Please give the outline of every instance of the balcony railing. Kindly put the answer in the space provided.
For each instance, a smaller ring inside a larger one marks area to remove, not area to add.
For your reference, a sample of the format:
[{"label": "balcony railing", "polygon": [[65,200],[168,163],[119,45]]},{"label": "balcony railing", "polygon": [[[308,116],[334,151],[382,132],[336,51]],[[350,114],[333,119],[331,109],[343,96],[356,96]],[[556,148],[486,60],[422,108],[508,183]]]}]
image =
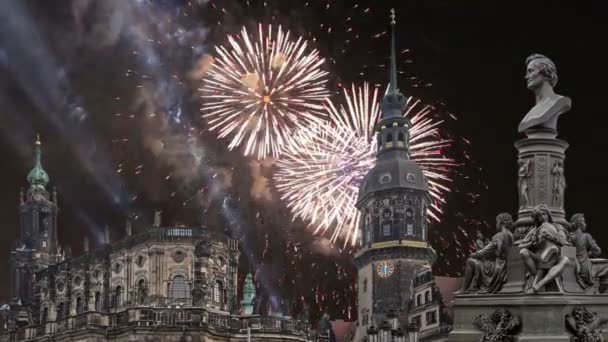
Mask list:
[{"label": "balcony railing", "polygon": [[210,328],[214,331],[222,333],[241,333],[249,328],[252,333],[277,334],[292,335],[306,341],[311,334],[306,324],[289,318],[279,317],[238,316],[209,311],[204,308],[172,308],[132,307],[116,313],[88,312],[56,321],[50,321],[40,325],[27,327],[0,335],[0,342],[26,341],[75,329],[103,327],[114,331],[131,326],[160,328],[165,327],[169,328],[176,327],[191,329],[205,329]]}]

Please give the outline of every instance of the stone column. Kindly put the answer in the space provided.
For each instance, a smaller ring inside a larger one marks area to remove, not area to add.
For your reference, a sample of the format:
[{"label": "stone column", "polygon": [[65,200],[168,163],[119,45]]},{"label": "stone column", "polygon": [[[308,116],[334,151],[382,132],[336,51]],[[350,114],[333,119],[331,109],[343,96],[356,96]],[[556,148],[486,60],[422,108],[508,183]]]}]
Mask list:
[{"label": "stone column", "polygon": [[517,190],[519,201],[518,219],[516,223],[517,228],[532,226],[531,212],[534,207],[541,204],[547,204],[551,210],[554,221],[566,228],[568,224],[565,217],[564,202],[564,193],[566,185],[564,170],[565,151],[569,146],[567,142],[556,138],[556,132],[549,129],[535,129],[526,131],[527,137],[520,140],[515,143],[518,153],[518,179]]}]

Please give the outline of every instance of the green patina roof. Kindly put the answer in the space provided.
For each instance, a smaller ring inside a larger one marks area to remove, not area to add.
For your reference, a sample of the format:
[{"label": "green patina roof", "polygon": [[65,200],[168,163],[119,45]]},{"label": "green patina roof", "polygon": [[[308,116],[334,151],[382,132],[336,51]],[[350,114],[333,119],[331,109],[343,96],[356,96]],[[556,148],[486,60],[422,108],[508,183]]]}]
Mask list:
[{"label": "green patina roof", "polygon": [[49,176],[43,168],[41,162],[41,143],[39,137],[35,144],[35,161],[33,169],[28,173],[27,179],[30,184],[31,188],[40,188],[44,189],[49,181]]}]

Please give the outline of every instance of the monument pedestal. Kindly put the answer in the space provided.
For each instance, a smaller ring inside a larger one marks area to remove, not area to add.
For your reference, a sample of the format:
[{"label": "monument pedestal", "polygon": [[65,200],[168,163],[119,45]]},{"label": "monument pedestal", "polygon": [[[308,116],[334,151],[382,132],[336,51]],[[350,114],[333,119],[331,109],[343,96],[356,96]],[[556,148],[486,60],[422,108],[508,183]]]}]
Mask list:
[{"label": "monument pedestal", "polygon": [[527,137],[519,140],[514,144],[518,151],[518,173],[519,179],[518,184],[519,206],[518,219],[514,225],[525,229],[532,225],[531,213],[534,207],[541,204],[547,204],[551,210],[552,216],[555,222],[565,227],[569,226],[565,218],[564,203],[564,193],[566,186],[564,171],[565,152],[569,145],[566,141],[558,139],[554,130],[542,129],[532,129],[526,132]]},{"label": "monument pedestal", "polygon": [[[482,314],[491,315],[497,308],[502,308],[519,317],[521,323],[518,331],[512,335],[514,342],[532,341],[537,342],[543,342],[572,341],[572,336],[566,326],[565,315],[571,315],[574,308],[578,306],[585,306],[590,312],[595,312],[604,317],[608,317],[608,295],[602,295],[550,293],[528,294],[516,293],[518,294],[458,295],[453,302],[454,318],[453,328],[447,341],[456,342],[467,342],[480,341],[481,331],[472,324],[475,318]],[[603,331],[603,337],[608,339],[608,333]]]}]

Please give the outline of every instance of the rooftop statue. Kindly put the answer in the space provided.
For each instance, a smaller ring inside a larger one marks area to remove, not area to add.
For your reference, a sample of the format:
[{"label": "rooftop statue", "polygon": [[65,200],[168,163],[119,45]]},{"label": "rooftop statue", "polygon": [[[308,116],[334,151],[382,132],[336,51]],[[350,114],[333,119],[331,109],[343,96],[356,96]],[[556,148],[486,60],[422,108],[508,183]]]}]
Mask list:
[{"label": "rooftop statue", "polygon": [[559,115],[563,114],[571,109],[571,102],[570,98],[556,94],[553,89],[558,82],[558,78],[555,64],[546,56],[538,54],[533,54],[526,59],[526,80],[528,89],[534,92],[536,101],[535,105],[526,115],[520,123],[518,131],[522,133],[530,129],[543,128],[557,131],[557,122]]}]

